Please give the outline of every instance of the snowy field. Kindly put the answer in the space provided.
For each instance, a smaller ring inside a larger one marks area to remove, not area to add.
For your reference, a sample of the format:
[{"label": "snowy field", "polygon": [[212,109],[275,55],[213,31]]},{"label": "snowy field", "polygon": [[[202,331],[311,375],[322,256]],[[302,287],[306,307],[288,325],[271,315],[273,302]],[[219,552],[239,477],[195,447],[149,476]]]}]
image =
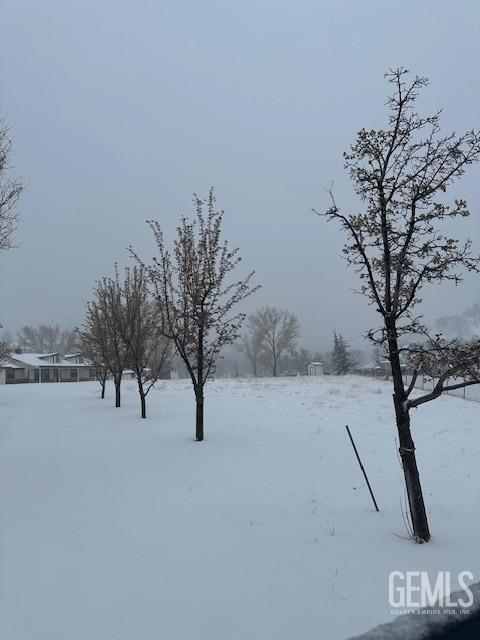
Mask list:
[{"label": "snowy field", "polygon": [[[149,395],[149,419],[141,421],[134,382],[124,383],[124,408],[112,408],[112,388],[106,401],[99,400],[97,386],[92,383],[10,386],[0,388],[0,636],[6,640],[288,640],[343,639],[393,618],[388,602],[388,573],[393,570],[471,570],[477,580],[480,574],[478,550],[479,514],[480,404],[450,397],[442,398],[414,412],[414,432],[432,533],[431,544],[416,546],[407,541],[402,517],[403,481],[397,457],[390,386],[382,382],[349,376],[345,379],[313,378],[214,381],[209,383],[206,400],[206,441],[194,444],[194,410],[192,388],[187,381],[165,381]],[[349,423],[382,511],[375,513],[343,425]]]}]

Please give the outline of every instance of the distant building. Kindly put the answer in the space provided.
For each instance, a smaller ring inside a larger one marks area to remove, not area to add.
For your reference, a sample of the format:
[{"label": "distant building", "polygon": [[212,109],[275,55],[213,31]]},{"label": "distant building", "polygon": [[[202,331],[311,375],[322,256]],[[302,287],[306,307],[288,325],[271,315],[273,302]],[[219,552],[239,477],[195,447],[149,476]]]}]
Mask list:
[{"label": "distant building", "polygon": [[95,372],[93,368],[81,361],[79,354],[72,354],[62,357],[59,353],[41,354],[15,352],[10,355],[7,360],[0,364],[0,384],[36,383],[59,382],[74,382],[95,380]]},{"label": "distant building", "polygon": [[324,374],[323,365],[322,363],[318,362],[313,362],[308,364],[307,368],[307,372],[308,376],[319,376]]}]

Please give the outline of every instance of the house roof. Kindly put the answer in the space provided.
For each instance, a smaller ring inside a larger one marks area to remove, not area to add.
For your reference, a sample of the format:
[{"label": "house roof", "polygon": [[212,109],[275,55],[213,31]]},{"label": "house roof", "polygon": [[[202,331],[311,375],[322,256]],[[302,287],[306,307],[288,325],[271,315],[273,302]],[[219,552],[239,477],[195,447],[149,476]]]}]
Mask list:
[{"label": "house roof", "polygon": [[4,361],[0,362],[0,369],[3,368],[19,369],[23,369],[24,367],[21,365],[16,364],[12,362],[7,362],[6,360],[2,360]]},{"label": "house roof", "polygon": [[29,353],[20,353],[22,354],[13,353],[9,355],[10,362],[3,364],[3,367],[11,367],[19,363],[34,368],[40,367],[59,368],[88,367],[88,365],[74,363],[62,359],[58,362],[50,362],[44,358],[58,355],[58,353],[47,354]]},{"label": "house roof", "polygon": [[10,358],[14,360],[19,361],[25,364],[32,366],[41,365],[45,365],[45,361],[44,358],[52,357],[58,355],[57,353],[42,354],[40,353],[15,353],[10,353]]}]

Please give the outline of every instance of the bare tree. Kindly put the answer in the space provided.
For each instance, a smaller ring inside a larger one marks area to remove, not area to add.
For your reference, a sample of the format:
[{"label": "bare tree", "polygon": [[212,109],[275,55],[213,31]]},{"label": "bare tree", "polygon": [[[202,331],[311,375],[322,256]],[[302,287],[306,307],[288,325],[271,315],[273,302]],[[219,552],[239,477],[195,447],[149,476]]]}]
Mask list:
[{"label": "bare tree", "polygon": [[293,352],[300,333],[299,325],[297,317],[292,313],[287,310],[282,310],[272,307],[264,306],[251,315],[249,319],[252,325],[256,326],[259,333],[262,337],[261,352],[261,361],[273,376],[277,376],[281,358],[284,354]]},{"label": "bare tree", "polygon": [[73,330],[61,329],[59,325],[45,325],[41,324],[36,327],[32,326],[23,326],[17,333],[17,341],[18,347],[27,352],[47,353],[58,352],[64,355],[72,352],[77,349],[77,333]]},{"label": "bare tree", "polygon": [[[478,342],[463,345],[456,341],[447,341],[438,336],[430,337],[415,311],[423,285],[430,283],[461,282],[463,270],[479,271],[479,259],[472,256],[470,241],[462,243],[440,231],[441,222],[469,216],[465,200],[455,200],[452,205],[446,205],[443,195],[449,186],[480,158],[480,134],[473,130],[459,136],[453,133],[446,136],[440,135],[439,112],[423,118],[415,110],[415,102],[419,91],[428,84],[427,79],[418,77],[406,82],[406,69],[397,69],[385,75],[395,89],[388,101],[388,124],[385,130],[361,130],[349,152],[345,154],[345,164],[356,191],[364,205],[363,213],[347,214],[338,208],[331,189],[332,207],[323,215],[340,223],[348,238],[343,251],[348,263],[354,267],[361,280],[360,292],[368,298],[382,317],[382,327],[367,334],[373,343],[387,350],[393,378],[394,404],[399,441],[399,451],[403,466],[414,538],[418,542],[428,542],[430,534],[410,426],[410,410],[439,396],[447,390],[480,382],[478,369],[480,350]],[[419,397],[410,397],[420,369],[439,376],[433,392]],[[406,387],[402,379],[401,354],[404,350],[414,368],[413,381]],[[420,336],[419,345],[408,346],[415,336]]]},{"label": "bare tree", "polygon": [[172,349],[172,342],[163,335],[158,319],[158,311],[149,294],[145,267],[135,265],[133,269],[125,268],[124,282],[119,285],[122,291],[122,304],[116,310],[124,316],[116,322],[128,352],[128,366],[135,372],[141,404],[141,417],[146,419],[146,398],[149,392],[164,373],[170,361]]},{"label": "bare tree", "polygon": [[87,302],[86,316],[81,333],[85,335],[85,341],[92,340],[92,346],[95,357],[100,366],[105,366],[112,375],[115,387],[115,407],[121,407],[121,385],[123,373],[127,366],[128,360],[128,349],[122,336],[123,332],[122,322],[124,321],[122,289],[118,278],[105,277],[97,282],[94,291],[93,298]]},{"label": "bare tree", "polygon": [[[146,267],[157,304],[164,334],[172,340],[187,369],[193,385],[196,402],[196,441],[202,441],[204,437],[204,387],[209,377],[214,374],[217,360],[225,346],[234,342],[238,337],[245,313],[231,314],[239,302],[256,290],[249,285],[254,273],[250,273],[246,278],[231,282],[229,277],[240,261],[237,248],[231,249],[226,241],[221,240],[223,212],[216,210],[214,194],[212,188],[206,200],[194,195],[195,215],[194,222],[182,217],[178,226],[172,254],[166,248],[160,224],[156,221],[149,222],[155,238],[158,254],[152,265]],[[139,264],[143,265],[136,254],[132,251]]]},{"label": "bare tree", "polygon": [[109,371],[104,358],[106,339],[100,317],[97,313],[91,313],[89,309],[82,329],[77,329],[77,344],[82,360],[93,368],[95,372],[95,378],[99,382],[101,389],[101,399],[105,399],[106,383]]},{"label": "bare tree", "polygon": [[0,365],[8,361],[9,356],[12,350],[10,343],[6,340],[2,339],[1,341],[0,339]]},{"label": "bare tree", "polygon": [[13,236],[16,229],[19,215],[17,209],[17,204],[23,189],[23,182],[18,179],[13,179],[9,177],[9,170],[11,169],[12,149],[12,140],[10,136],[10,131],[5,119],[0,118],[0,251],[11,249]]},{"label": "bare tree", "polygon": [[239,349],[244,353],[251,365],[254,377],[257,378],[259,370],[264,338],[261,328],[254,322],[251,316],[247,318],[246,326],[246,330],[240,342]]},{"label": "bare tree", "polygon": [[[9,128],[4,118],[0,118],[0,251],[6,251],[12,247],[12,243],[13,235],[16,229],[19,215],[17,208],[18,201],[23,190],[23,182],[19,179],[13,179],[9,177],[9,172],[11,168],[12,150],[12,140],[10,136]],[[4,337],[0,342],[0,363],[5,361],[8,357],[12,347],[9,340]]]}]

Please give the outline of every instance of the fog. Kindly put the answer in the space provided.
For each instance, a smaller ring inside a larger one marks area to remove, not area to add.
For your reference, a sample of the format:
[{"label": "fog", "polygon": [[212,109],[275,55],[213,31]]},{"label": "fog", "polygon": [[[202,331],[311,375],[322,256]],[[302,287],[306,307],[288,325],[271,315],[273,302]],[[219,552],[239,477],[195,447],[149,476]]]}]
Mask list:
[{"label": "fog", "polygon": [[[124,3],[118,1],[3,0],[0,11],[1,39],[0,107],[11,125],[15,141],[14,173],[23,176],[27,185],[20,205],[22,219],[15,240],[18,247],[0,256],[0,321],[13,332],[23,324],[56,323],[69,327],[79,324],[94,279],[112,272],[114,262],[128,263],[127,246],[131,244],[148,260],[155,250],[145,219],[158,218],[171,238],[179,215],[192,213],[191,192],[205,194],[213,184],[219,206],[225,210],[225,236],[241,250],[243,270],[255,269],[262,289],[244,305],[247,312],[264,303],[289,308],[300,316],[303,346],[322,349],[329,347],[333,330],[341,331],[353,345],[361,345],[362,332],[379,322],[365,300],[353,292],[358,280],[341,257],[343,234],[333,225],[311,213],[312,206],[322,211],[330,205],[325,189],[334,179],[337,199],[342,208],[358,207],[342,165],[342,155],[360,128],[382,128],[386,119],[384,103],[389,89],[382,75],[390,67],[404,66],[431,79],[418,104],[424,114],[443,106],[443,130],[479,127],[480,86],[478,79],[480,4],[474,1],[319,1],[145,1]],[[469,275],[462,286],[425,289],[423,311],[431,319],[460,310],[480,300],[480,276]],[[480,223],[479,167],[469,170],[452,193],[468,199],[473,216],[457,223],[455,231],[461,238],[470,235],[478,252]]]}]

